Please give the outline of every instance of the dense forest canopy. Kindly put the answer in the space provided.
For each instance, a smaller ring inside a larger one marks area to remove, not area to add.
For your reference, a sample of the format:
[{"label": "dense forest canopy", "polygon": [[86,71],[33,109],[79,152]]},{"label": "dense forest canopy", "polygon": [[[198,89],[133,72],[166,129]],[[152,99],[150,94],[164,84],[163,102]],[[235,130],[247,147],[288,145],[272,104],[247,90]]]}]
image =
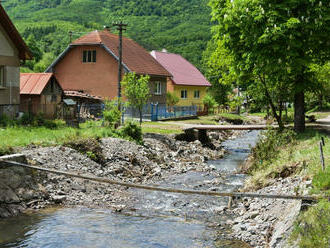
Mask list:
[{"label": "dense forest canopy", "polygon": [[70,40],[68,32],[73,30],[73,40],[88,32],[97,29],[103,29],[104,25],[111,25],[114,21],[123,20],[129,24],[128,29],[125,35],[130,37],[149,50],[166,48],[169,52],[179,53],[200,68],[202,55],[211,36],[210,31],[210,10],[207,4],[208,0],[7,0],[2,4],[26,41],[32,35],[29,40],[37,44],[30,43],[33,47],[37,46],[43,54],[47,53],[48,57],[57,56],[68,45]]}]

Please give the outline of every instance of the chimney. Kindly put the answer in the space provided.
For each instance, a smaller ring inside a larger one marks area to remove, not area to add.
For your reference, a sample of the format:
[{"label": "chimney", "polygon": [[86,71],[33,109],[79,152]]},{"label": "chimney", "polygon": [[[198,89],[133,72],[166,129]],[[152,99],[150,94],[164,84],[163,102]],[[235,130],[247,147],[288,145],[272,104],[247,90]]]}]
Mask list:
[{"label": "chimney", "polygon": [[163,48],[162,51],[162,52],[167,53],[168,52],[167,49]]}]

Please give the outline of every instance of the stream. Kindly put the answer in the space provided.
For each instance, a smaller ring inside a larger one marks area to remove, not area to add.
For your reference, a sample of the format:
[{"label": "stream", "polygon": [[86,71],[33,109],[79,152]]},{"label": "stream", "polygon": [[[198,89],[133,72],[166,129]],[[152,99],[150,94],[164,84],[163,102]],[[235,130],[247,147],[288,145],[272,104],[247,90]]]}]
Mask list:
[{"label": "stream", "polygon": [[[36,212],[24,214],[17,217],[0,220],[0,247],[26,247],[30,248],[45,247],[49,248],[66,247],[99,247],[160,248],[171,247],[176,248],[187,247],[191,248],[208,247],[249,247],[243,243],[236,241],[219,240],[219,231],[224,237],[226,231],[218,227],[232,217],[225,214],[217,214],[219,207],[227,205],[228,199],[224,198],[194,195],[187,195],[130,189],[134,196],[130,210],[118,213],[105,209],[92,209],[79,207],[56,209],[47,209]],[[236,171],[249,155],[250,147],[255,145],[258,137],[258,131],[251,131],[235,139],[226,141],[222,144],[228,152],[223,159],[207,162],[215,168],[214,173],[204,173],[192,171],[182,174],[172,176],[166,180],[158,183],[157,186],[201,190],[224,191],[228,192],[233,191],[242,186],[246,175],[238,174]]]}]

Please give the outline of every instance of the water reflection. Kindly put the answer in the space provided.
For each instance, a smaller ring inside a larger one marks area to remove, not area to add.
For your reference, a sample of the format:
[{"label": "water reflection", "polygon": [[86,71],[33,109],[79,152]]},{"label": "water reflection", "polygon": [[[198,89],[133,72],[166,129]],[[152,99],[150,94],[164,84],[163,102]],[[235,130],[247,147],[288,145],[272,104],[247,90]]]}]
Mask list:
[{"label": "water reflection", "polygon": [[62,247],[133,247],[155,248],[162,247],[213,247],[213,242],[210,236],[214,235],[213,231],[206,228],[204,224],[195,222],[187,222],[180,218],[176,217],[165,218],[157,217],[152,218],[129,216],[118,214],[114,214],[106,210],[98,210],[83,208],[76,208],[72,209],[62,209],[52,213],[37,213],[0,221],[1,238],[0,247],[26,247],[30,248],[43,247],[53,248]]}]

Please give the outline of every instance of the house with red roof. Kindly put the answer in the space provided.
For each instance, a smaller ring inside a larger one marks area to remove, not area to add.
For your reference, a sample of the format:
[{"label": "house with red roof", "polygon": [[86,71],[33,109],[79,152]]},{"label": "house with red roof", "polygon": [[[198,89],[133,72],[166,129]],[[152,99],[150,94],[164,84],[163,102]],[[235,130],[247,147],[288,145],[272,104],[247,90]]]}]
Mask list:
[{"label": "house with red roof", "polygon": [[[118,88],[118,82],[119,40],[118,35],[112,33],[107,30],[100,31],[96,30],[81,37],[70,44],[67,48],[50,66],[46,71],[53,73],[62,87],[66,91],[77,91],[104,98],[112,99],[117,96]],[[150,86],[151,97],[150,102],[159,103],[166,103],[167,78],[172,75],[161,65],[141,46],[131,39],[123,37],[123,69],[123,73],[134,72],[138,75],[148,75],[151,77]]]},{"label": "house with red roof", "polygon": [[57,81],[53,73],[20,73],[20,111],[22,112],[36,114],[42,113],[46,118],[55,118],[58,111],[59,105],[61,102],[63,94],[63,89]]},{"label": "house with red roof", "polygon": [[0,116],[5,115],[9,116],[14,117],[19,110],[20,98],[20,62],[31,59],[32,57],[31,53],[9,17],[0,3]]},{"label": "house with red roof", "polygon": [[180,98],[178,105],[181,106],[189,106],[191,105],[202,106],[202,99],[206,94],[208,89],[211,85],[203,75],[197,68],[179,54],[169,53],[165,50],[161,52],[157,51],[152,51],[151,54],[172,76],[168,81],[167,86],[167,91],[172,92]]}]

